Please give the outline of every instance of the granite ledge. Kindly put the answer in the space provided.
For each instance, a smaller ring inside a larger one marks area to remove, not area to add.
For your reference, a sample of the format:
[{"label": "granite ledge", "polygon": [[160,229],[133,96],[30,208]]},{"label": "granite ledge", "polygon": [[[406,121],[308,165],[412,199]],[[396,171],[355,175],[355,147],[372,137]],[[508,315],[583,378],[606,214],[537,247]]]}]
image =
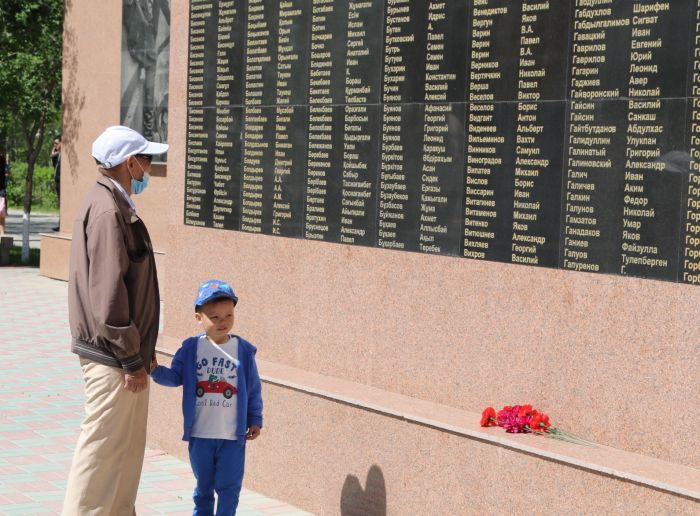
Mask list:
[{"label": "granite ledge", "polygon": [[[261,378],[265,382],[400,419],[513,450],[618,479],[700,501],[700,470],[647,456],[601,445],[586,446],[529,434],[509,434],[496,427],[484,428],[479,425],[481,414],[467,411],[387,391],[373,387],[258,359],[257,362]],[[181,342],[162,335],[157,352],[171,357]]]},{"label": "granite ledge", "polygon": [[72,235],[71,233],[59,232],[55,232],[51,233],[39,233],[40,238],[50,238],[64,240],[72,240]]}]

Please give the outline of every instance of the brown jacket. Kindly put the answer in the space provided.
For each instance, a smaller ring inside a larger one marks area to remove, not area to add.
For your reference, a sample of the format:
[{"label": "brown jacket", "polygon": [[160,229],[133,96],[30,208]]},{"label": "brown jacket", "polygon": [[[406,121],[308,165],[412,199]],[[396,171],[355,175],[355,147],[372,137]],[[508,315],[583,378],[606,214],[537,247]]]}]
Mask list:
[{"label": "brown jacket", "polygon": [[77,213],[73,229],[69,279],[69,318],[72,337],[71,351],[78,355],[102,364],[122,368],[126,372],[134,372],[144,367],[148,372],[158,336],[160,304],[156,267],[151,242],[145,225],[137,215],[133,214],[124,196],[108,178],[101,176],[86,197]]}]

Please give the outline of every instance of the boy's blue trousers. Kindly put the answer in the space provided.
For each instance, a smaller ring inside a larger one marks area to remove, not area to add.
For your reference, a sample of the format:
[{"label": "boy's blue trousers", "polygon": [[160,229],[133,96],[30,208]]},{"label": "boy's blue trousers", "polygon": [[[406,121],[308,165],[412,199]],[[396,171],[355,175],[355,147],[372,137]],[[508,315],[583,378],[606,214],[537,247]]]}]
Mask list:
[{"label": "boy's blue trousers", "polygon": [[214,439],[190,437],[188,448],[191,466],[197,482],[193,495],[195,507],[192,516],[214,516],[214,494],[216,491],[217,499],[216,516],[230,516],[235,515],[238,504],[243,479],[245,458],[245,440],[241,445],[237,440]]}]

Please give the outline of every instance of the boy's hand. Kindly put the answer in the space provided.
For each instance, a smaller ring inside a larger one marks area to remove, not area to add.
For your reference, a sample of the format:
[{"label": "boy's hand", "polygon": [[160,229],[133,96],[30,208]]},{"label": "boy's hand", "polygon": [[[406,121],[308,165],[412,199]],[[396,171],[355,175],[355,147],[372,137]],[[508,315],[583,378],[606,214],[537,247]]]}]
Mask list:
[{"label": "boy's hand", "polygon": [[249,427],[248,431],[246,434],[246,440],[253,440],[257,438],[260,435],[261,429],[260,427],[254,425],[250,427]]}]

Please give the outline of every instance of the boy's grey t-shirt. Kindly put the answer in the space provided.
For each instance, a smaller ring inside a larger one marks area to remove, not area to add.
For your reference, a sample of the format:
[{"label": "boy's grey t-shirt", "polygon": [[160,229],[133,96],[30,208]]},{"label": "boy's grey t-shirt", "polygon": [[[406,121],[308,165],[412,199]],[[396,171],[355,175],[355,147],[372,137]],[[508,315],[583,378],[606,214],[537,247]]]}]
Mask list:
[{"label": "boy's grey t-shirt", "polygon": [[238,356],[238,341],[237,337],[232,337],[224,344],[218,345],[210,341],[204,334],[199,339],[197,345],[197,357],[196,370],[197,378],[195,415],[191,436],[201,438],[206,438],[236,440],[237,406],[237,382],[239,361]]}]

